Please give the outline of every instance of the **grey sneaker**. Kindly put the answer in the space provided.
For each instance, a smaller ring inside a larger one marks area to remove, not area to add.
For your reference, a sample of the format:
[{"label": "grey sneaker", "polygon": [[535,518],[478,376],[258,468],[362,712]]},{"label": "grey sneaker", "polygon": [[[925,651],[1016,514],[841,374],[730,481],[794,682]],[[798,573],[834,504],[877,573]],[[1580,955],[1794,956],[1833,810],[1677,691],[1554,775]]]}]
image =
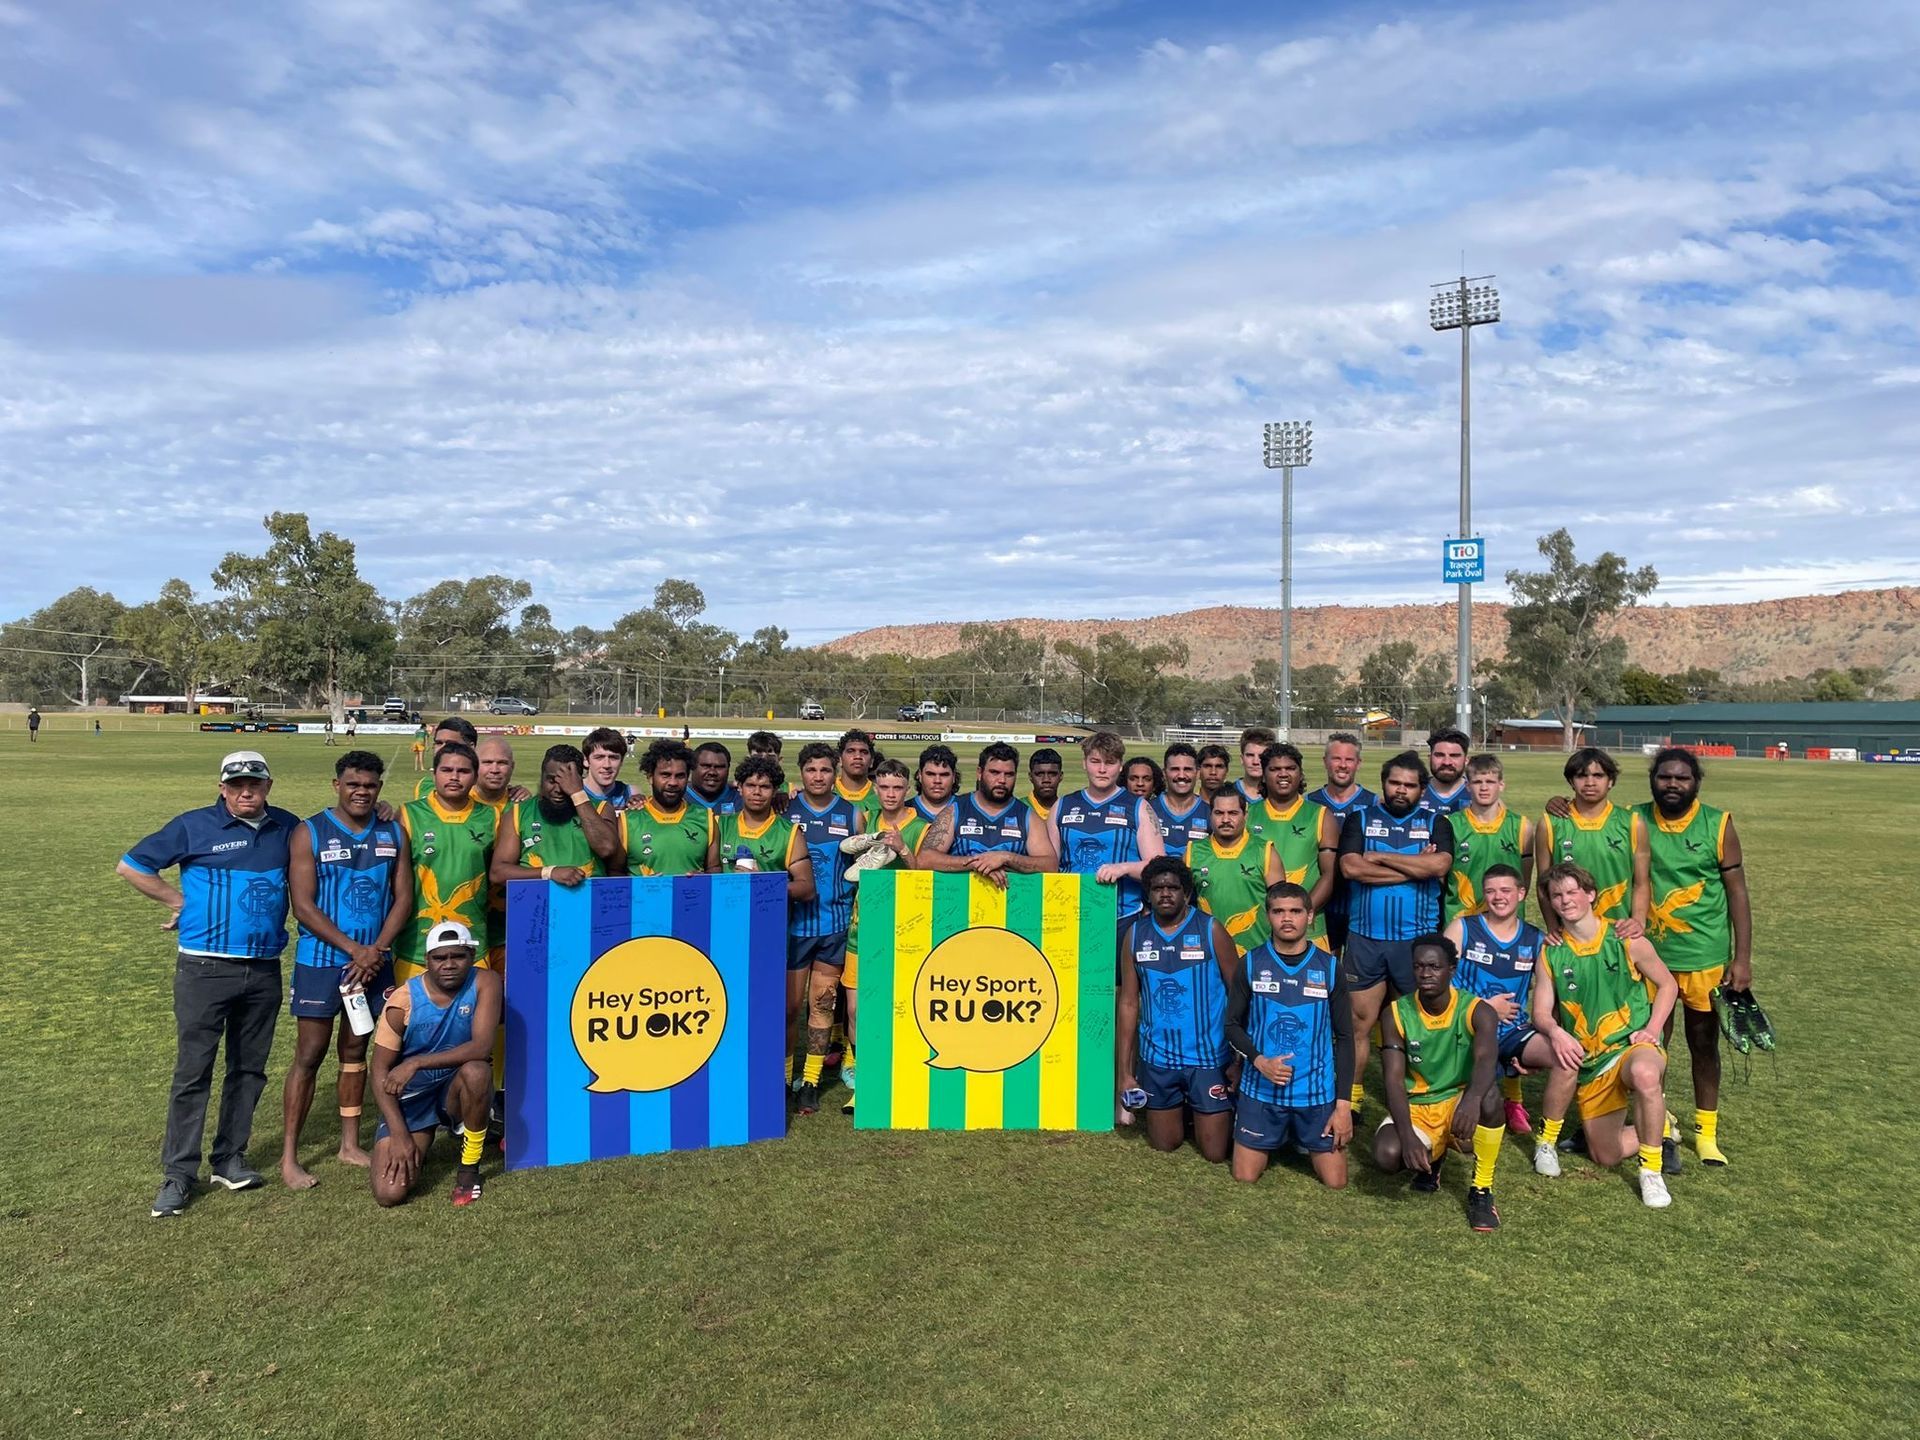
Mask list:
[{"label": "grey sneaker", "polygon": [[179,1216],[191,1202],[192,1187],[189,1181],[176,1176],[168,1176],[161,1185],[151,1207],[150,1214],[153,1218],[169,1218]]},{"label": "grey sneaker", "polygon": [[264,1177],[246,1163],[244,1159],[236,1158],[214,1168],[210,1177],[213,1182],[230,1191],[241,1191],[259,1187],[264,1184]]},{"label": "grey sneaker", "polygon": [[1643,1203],[1650,1208],[1667,1208],[1671,1203],[1671,1197],[1663,1176],[1659,1172],[1642,1170],[1639,1176],[1639,1184]]}]

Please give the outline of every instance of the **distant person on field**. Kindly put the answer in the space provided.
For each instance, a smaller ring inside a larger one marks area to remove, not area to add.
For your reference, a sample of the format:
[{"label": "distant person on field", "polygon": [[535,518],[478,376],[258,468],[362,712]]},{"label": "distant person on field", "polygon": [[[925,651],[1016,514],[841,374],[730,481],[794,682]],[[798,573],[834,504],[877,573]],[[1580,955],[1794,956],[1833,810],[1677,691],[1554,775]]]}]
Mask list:
[{"label": "distant person on field", "polygon": [[[184,812],[132,847],[120,860],[117,872],[140,893],[170,909],[164,929],[178,931],[174,990],[177,1048],[162,1158],[164,1178],[150,1211],[154,1217],[176,1216],[189,1204],[197,1181],[212,1074],[224,1036],[228,1063],[211,1157],[213,1182],[231,1190],[253,1189],[264,1182],[246,1160],[254,1110],[264,1087],[281,993],[280,956],[286,944],[289,845],[300,818],[267,803],[273,780],[264,757],[251,750],[225,755],[219,767],[219,798],[209,807]],[[178,866],[179,889],[162,880],[159,871]]]},{"label": "distant person on field", "polygon": [[425,756],[429,737],[424,721],[417,722],[415,732],[412,738],[411,747],[415,772],[424,774],[427,769]]},{"label": "distant person on field", "polygon": [[[1651,762],[1652,801],[1634,808],[1646,823],[1650,850],[1651,899],[1646,933],[1678,984],[1691,1065],[1696,1111],[1695,1146],[1702,1163],[1719,1166],[1728,1163],[1717,1142],[1720,1065],[1715,990],[1748,991],[1752,984],[1752,917],[1741,842],[1729,813],[1704,805],[1699,798],[1704,771],[1698,758],[1685,748],[1660,749]],[[1673,1020],[1669,1017],[1664,1038],[1670,1043]]]},{"label": "distant person on field", "polygon": [[372,1077],[380,1114],[370,1172],[373,1196],[381,1207],[402,1204],[417,1181],[422,1160],[439,1126],[446,1123],[459,1135],[461,1147],[452,1196],[454,1206],[470,1206],[482,1197],[478,1165],[484,1151],[492,1086],[488,1057],[502,1010],[501,977],[475,965],[476,942],[461,923],[437,924],[426,938],[424,971],[396,988],[383,1011],[372,1044]]},{"label": "distant person on field", "polygon": [[[297,1024],[295,1051],[283,1088],[284,1129],[281,1174],[289,1189],[304,1190],[319,1183],[298,1159],[299,1142],[316,1087],[318,1070],[333,1039],[334,1026],[344,1007],[343,987],[360,986],[376,1019],[394,981],[391,946],[413,912],[412,876],[399,823],[377,819],[376,810],[385,764],[371,752],[349,750],[335,763],[335,803],[301,823],[290,846],[289,877],[292,908],[299,926],[289,1009]],[[340,1125],[339,1160],[362,1167],[370,1161],[359,1140],[366,1076],[367,1037],[339,1025],[336,1093]]]},{"label": "distant person on field", "polygon": [[102,733],[102,725],[100,720],[96,717],[93,723],[93,732],[96,738],[100,737]]},{"label": "distant person on field", "polygon": [[27,716],[27,727],[29,734],[30,743],[37,743],[37,736],[43,720],[37,707],[30,707]]},{"label": "distant person on field", "polygon": [[324,743],[325,747],[333,747],[335,743],[335,730],[333,721],[330,716],[323,721]]}]

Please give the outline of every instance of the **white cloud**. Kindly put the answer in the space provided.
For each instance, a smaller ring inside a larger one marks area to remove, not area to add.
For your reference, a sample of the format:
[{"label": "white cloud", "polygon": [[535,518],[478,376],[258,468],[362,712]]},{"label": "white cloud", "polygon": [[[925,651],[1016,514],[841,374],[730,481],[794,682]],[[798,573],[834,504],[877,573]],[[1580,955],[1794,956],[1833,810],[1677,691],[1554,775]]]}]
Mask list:
[{"label": "white cloud", "polygon": [[[320,0],[149,37],[92,12],[14,21],[32,40],[0,59],[0,84],[31,122],[0,149],[13,183],[0,202],[0,430],[9,458],[0,518],[15,539],[0,614],[26,609],[79,582],[143,596],[175,570],[197,580],[272,508],[300,508],[358,540],[370,576],[397,595],[461,569],[525,572],[563,623],[612,619],[668,572],[696,577],[728,624],[780,623],[808,638],[867,623],[1028,613],[1105,615],[1275,597],[1278,481],[1258,461],[1263,420],[1314,418],[1316,462],[1295,478],[1298,602],[1439,598],[1434,543],[1455,525],[1458,341],[1426,328],[1425,294],[1458,260],[1499,274],[1506,318],[1475,335],[1475,515],[1503,572],[1553,526],[1658,566],[1675,601],[1920,579],[1910,462],[1920,430],[1906,391],[1920,370],[1915,233],[1920,181],[1920,21],[1892,6],[1759,19],[1731,4],[1590,3],[1573,9],[1243,23],[1230,38],[1163,10],[1143,32],[1115,14],[1059,26],[1059,11],[959,6],[612,7]],[[1499,85],[1436,83],[1469,59]]]}]

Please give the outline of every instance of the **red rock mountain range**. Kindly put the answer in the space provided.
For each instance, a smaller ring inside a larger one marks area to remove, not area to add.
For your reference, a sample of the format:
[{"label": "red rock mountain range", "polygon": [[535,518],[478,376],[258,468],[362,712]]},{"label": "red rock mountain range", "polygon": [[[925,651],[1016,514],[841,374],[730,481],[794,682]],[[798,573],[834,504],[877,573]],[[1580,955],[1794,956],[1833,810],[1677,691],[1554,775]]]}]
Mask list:
[{"label": "red rock mountain range", "polygon": [[[1627,641],[1631,661],[1659,674],[1703,666],[1743,682],[1805,674],[1825,667],[1876,666],[1889,670],[1894,694],[1920,692],[1920,587],[1899,587],[1734,604],[1638,607],[1621,613],[1616,623]],[[1248,670],[1253,657],[1278,653],[1281,614],[1277,608],[1221,606],[1137,619],[1063,621],[1021,617],[1007,622],[1026,634],[1086,644],[1103,631],[1116,630],[1139,644],[1181,638],[1189,646],[1188,674],[1201,679],[1225,679]],[[1327,662],[1351,677],[1367,654],[1386,641],[1411,640],[1428,650],[1453,654],[1454,606],[1303,606],[1294,613],[1295,667]],[[828,642],[827,649],[854,654],[898,653],[917,659],[949,653],[959,647],[960,622],[874,627]],[[1502,654],[1506,638],[1505,605],[1487,603],[1473,607],[1476,656]]]}]

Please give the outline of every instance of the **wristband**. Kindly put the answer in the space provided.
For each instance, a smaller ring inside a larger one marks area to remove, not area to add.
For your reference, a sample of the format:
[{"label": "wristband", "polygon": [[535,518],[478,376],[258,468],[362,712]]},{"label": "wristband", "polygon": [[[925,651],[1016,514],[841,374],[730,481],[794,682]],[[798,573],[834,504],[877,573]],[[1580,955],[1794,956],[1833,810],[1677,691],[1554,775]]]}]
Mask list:
[{"label": "wristband", "polygon": [[578,807],[584,803],[590,803],[589,798],[584,790],[572,794],[569,798],[574,807]]}]

